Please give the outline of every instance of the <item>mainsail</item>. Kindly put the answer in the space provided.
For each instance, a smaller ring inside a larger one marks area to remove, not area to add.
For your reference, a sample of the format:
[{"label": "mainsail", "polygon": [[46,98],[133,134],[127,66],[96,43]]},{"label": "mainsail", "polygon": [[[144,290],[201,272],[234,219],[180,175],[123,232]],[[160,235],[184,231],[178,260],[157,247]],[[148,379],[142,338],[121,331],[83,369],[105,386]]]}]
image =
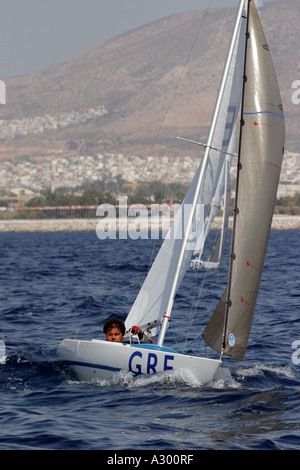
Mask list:
[{"label": "mainsail", "polygon": [[[245,19],[243,2],[241,2],[238,12],[216,104],[213,116],[207,143],[203,159],[198,168],[187,193],[180,208],[177,212],[173,223],[130,311],[124,323],[127,329],[136,324],[152,323],[164,316],[165,312],[170,310],[176,293],[194,250],[197,239],[204,228],[201,222],[205,220],[219,181],[226,153],[232,134],[241,99],[241,92],[235,80],[241,81],[242,68],[238,74],[237,59],[245,41]],[[233,100],[232,96],[237,96]]]},{"label": "mainsail", "polygon": [[243,360],[249,337],[253,315],[259,288],[272,218],[280,174],[283,154],[285,134],[284,117],[278,85],[270,53],[260,20],[253,2],[250,2],[248,19],[249,19],[245,72],[243,108],[236,194],[236,202],[232,243],[231,267],[228,285],[204,332],[204,338],[211,347],[238,360]]}]

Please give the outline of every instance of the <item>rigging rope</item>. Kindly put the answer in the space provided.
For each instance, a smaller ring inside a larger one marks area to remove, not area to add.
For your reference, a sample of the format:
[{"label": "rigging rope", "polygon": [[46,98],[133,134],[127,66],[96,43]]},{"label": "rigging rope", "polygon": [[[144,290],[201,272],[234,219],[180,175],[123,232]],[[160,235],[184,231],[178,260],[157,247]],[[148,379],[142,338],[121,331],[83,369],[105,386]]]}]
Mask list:
[{"label": "rigging rope", "polygon": [[[182,349],[181,347],[180,347],[175,334],[174,330],[173,329],[172,322],[170,319],[170,324],[172,335],[176,344],[177,350],[179,352],[182,354],[189,354],[193,353],[194,354],[198,352],[200,347],[201,342],[203,338],[203,334],[198,335],[197,337],[189,342],[189,349],[191,349],[193,344],[195,343],[199,343],[198,344],[196,351],[191,350],[187,350],[187,346],[186,341]],[[204,342],[205,351],[205,355],[208,355],[206,354],[207,352],[206,343]]]},{"label": "rigging rope", "polygon": [[196,289],[198,277],[198,271],[196,277],[195,275],[194,288],[193,298],[192,300],[190,313],[188,322],[188,326],[185,339],[184,348],[185,349],[195,318],[198,306],[202,293],[208,271],[208,268],[206,268],[205,271],[201,286],[198,292],[198,297],[194,307],[193,306],[196,294]]}]

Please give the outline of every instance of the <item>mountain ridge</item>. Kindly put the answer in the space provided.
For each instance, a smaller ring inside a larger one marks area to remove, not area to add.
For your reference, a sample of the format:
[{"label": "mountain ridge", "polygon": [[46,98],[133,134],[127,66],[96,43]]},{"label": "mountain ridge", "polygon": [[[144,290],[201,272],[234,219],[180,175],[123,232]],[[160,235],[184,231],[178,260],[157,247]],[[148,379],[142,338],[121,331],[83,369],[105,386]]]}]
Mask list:
[{"label": "mountain ridge", "polygon": [[[176,15],[149,23],[97,46],[69,61],[32,74],[6,79],[7,104],[0,107],[0,118],[5,122],[20,121],[24,128],[26,120],[49,117],[52,121],[65,114],[87,115],[90,110],[104,109],[103,114],[92,113],[95,117],[63,127],[53,128],[40,132],[3,138],[0,142],[0,158],[10,158],[20,156],[51,156],[51,149],[61,149],[66,156],[79,154],[103,152],[137,154],[142,156],[178,153],[197,156],[199,148],[178,142],[177,135],[205,141],[223,68],[236,10],[231,8],[224,20],[224,10],[212,10],[207,15],[201,10]],[[298,143],[300,107],[292,103],[292,84],[300,75],[300,65],[297,34],[300,24],[300,2],[296,0],[287,0],[283,3],[277,1],[266,4],[263,19],[263,23],[277,73],[287,122],[287,150],[300,152]]]}]

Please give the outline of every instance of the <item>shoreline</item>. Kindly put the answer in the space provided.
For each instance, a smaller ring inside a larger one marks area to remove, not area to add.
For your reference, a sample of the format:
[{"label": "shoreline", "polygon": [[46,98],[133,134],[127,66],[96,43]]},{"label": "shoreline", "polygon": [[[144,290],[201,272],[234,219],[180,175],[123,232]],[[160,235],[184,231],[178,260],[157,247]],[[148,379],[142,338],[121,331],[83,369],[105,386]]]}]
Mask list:
[{"label": "shoreline", "polygon": [[[95,231],[99,222],[105,220],[100,218],[82,219],[59,219],[13,220],[4,220],[0,221],[0,232],[65,232],[88,231]],[[271,229],[283,230],[300,229],[300,216],[279,215],[277,214],[273,216]],[[164,218],[151,220],[146,219],[141,220],[141,230],[167,230],[169,227],[169,220]],[[130,218],[126,219],[117,219],[117,224],[116,231],[123,230],[127,230],[127,221],[128,223],[128,230],[136,231],[135,224],[133,224],[134,219]],[[220,229],[222,221],[222,217],[216,217],[211,229]],[[229,220],[229,229],[232,229],[232,217]]]}]

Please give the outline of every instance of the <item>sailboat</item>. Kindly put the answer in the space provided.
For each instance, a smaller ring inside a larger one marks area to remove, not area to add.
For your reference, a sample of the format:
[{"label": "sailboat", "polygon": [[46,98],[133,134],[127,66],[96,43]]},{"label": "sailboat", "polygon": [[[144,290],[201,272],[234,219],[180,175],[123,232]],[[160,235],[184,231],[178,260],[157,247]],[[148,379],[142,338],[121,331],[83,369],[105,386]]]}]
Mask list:
[{"label": "sailboat", "polygon": [[[253,0],[241,0],[239,5],[203,157],[179,210],[125,321],[126,330],[125,341],[119,344],[98,339],[85,340],[75,339],[63,339],[56,352],[61,359],[67,362],[80,380],[105,379],[120,371],[126,371],[136,377],[141,374],[170,373],[177,371],[191,375],[201,386],[209,383],[215,376],[225,355],[242,362],[246,352],[267,246],[280,174],[284,148],[285,132],[284,117],[279,89],[270,53],[257,10]],[[216,358],[181,352],[164,344],[166,333],[169,327],[176,295],[198,243],[199,235],[204,233],[204,225],[217,190],[226,157],[230,153],[228,149],[239,113],[240,120],[237,156],[232,157],[237,170],[230,255],[228,265],[228,279],[226,288],[203,332],[204,340],[215,354]],[[155,337],[155,344],[134,342],[132,332],[133,325],[138,325],[142,331],[151,332]]]}]

